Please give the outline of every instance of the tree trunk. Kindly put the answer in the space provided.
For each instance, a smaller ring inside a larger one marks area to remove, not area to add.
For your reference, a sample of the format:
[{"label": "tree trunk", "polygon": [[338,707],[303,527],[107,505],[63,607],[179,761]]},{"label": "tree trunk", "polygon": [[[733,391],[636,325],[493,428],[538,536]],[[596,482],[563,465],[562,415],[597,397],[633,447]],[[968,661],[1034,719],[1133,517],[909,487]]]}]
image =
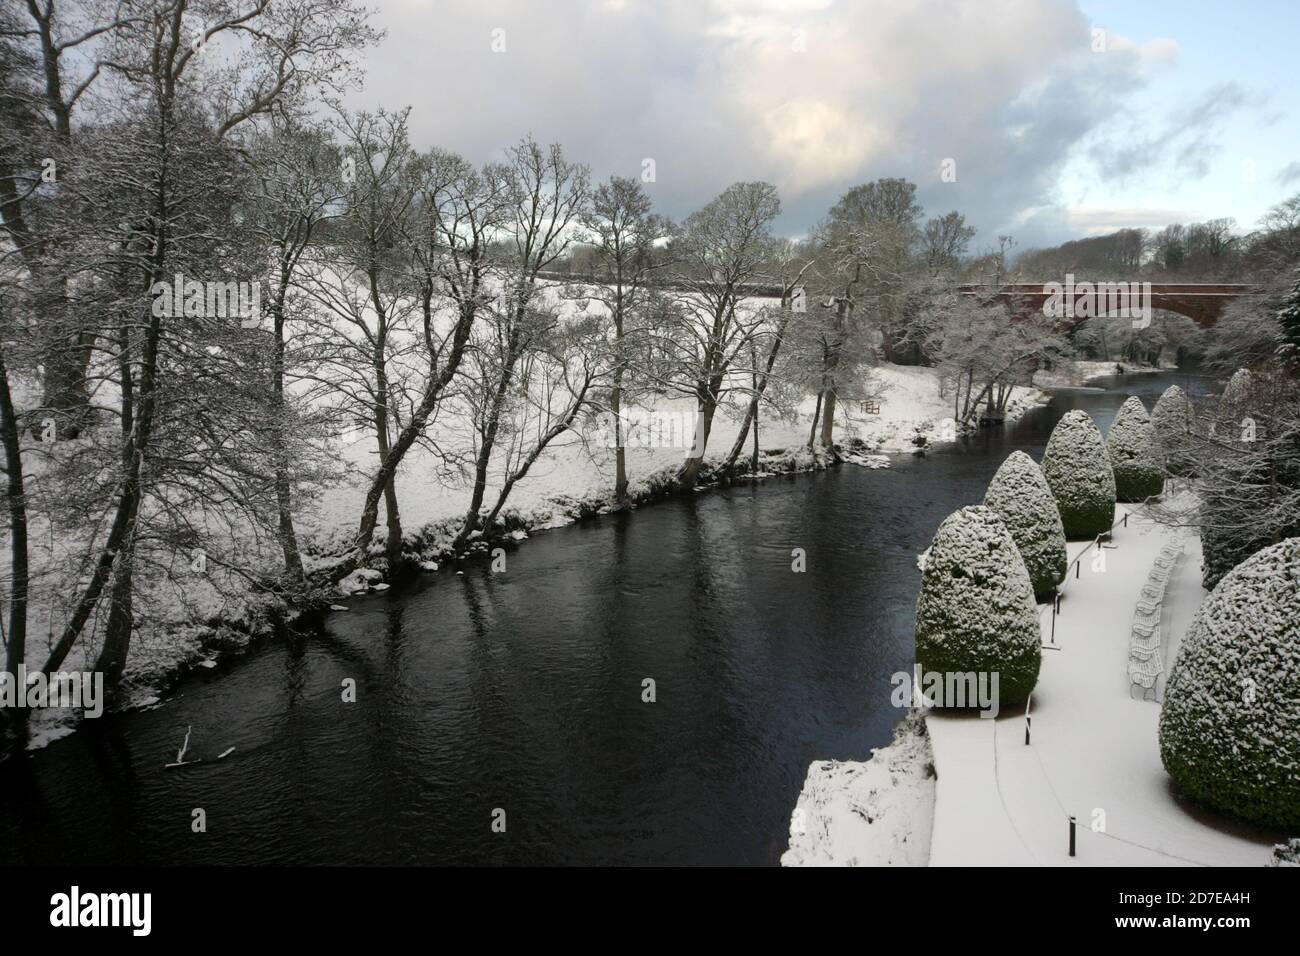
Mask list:
[{"label": "tree trunk", "polygon": [[823,410],[820,445],[833,453],[834,449],[833,437],[834,417],[837,396],[834,387],[830,386],[826,390],[825,399],[823,403]]},{"label": "tree trunk", "polygon": [[278,516],[278,535],[284,559],[286,575],[290,587],[302,590],[305,586],[305,573],[296,537],[296,531],[293,519],[287,441],[286,405],[284,395],[285,361],[284,320],[284,298],[288,283],[287,271],[282,267],[279,289],[273,307],[274,328],[272,373],[275,455],[275,486]]},{"label": "tree trunk", "polygon": [[378,504],[402,459],[426,425],[445,388],[454,376],[459,367],[473,319],[472,312],[463,313],[454,332],[451,352],[442,370],[428,381],[420,403],[392,446],[388,454],[371,480],[352,547],[352,553],[329,572],[328,579],[331,583],[337,583],[361,565],[377,524],[378,516]]},{"label": "tree trunk", "polygon": [[[397,498],[394,485],[395,471],[388,475],[383,488],[387,532],[385,552],[390,580],[395,578],[400,568],[401,562],[402,531]],[[380,398],[375,411],[377,445],[380,462],[389,460],[391,449],[388,435],[386,399]]]},{"label": "tree trunk", "polygon": [[820,390],[817,395],[816,405],[809,436],[807,446],[810,451],[814,448],[820,418],[823,396]]},{"label": "tree trunk", "polygon": [[124,673],[134,624],[133,601],[133,532],[119,554],[109,598],[110,605],[104,643],[94,669],[103,673],[106,687],[116,687]]},{"label": "tree trunk", "polygon": [[19,431],[3,354],[0,350],[0,437],[4,445],[10,541],[10,600],[6,660],[6,669],[9,674],[17,674],[19,664],[25,663],[25,643],[29,578],[27,518]]},{"label": "tree trunk", "polygon": [[[129,582],[129,568],[133,560],[135,525],[142,494],[142,477],[145,452],[151,443],[156,411],[158,354],[161,335],[161,319],[148,308],[141,356],[138,396],[129,374],[123,377],[123,475],[118,486],[118,502],[113,521],[90,578],[42,669],[48,676],[60,667],[92,614],[110,577],[115,577],[114,591],[125,573]],[[153,250],[148,287],[161,280],[167,253],[167,235],[164,225],[159,225],[152,239]],[[112,655],[108,660],[125,662],[129,649],[130,627],[115,634]],[[164,180],[155,199],[154,222],[161,224],[168,222],[168,206]],[[129,356],[125,348],[120,360],[129,370]],[[167,151],[165,124],[162,151]],[[129,343],[129,337],[124,330],[123,343]],[[106,643],[104,655],[110,651]]]},{"label": "tree trunk", "polygon": [[566,414],[547,431],[514,472],[507,477],[493,507],[485,519],[484,527],[492,527],[504,506],[514,486],[525,478],[533,465],[553,440],[569,428],[586,403],[586,397],[590,389],[589,381],[583,388]]},{"label": "tree trunk", "polygon": [[499,429],[499,421],[513,377],[513,371],[519,357],[519,332],[512,331],[507,341],[507,350],[502,370],[488,410],[488,417],[481,435],[480,447],[475,464],[475,479],[469,506],[453,547],[459,551],[480,524],[480,511],[485,495],[488,471],[492,452]]},{"label": "tree trunk", "polygon": [[[738,458],[743,448],[751,423],[755,430],[755,445],[757,449],[757,425],[760,401],[770,380],[773,369],[783,343],[784,336],[789,320],[787,311],[778,325],[772,346],[767,357],[764,370],[761,376],[754,376],[754,395],[736,440],[729,454],[726,465],[729,469]],[[788,296],[783,296],[783,307],[787,301]],[[755,472],[757,458],[755,457]]]},{"label": "tree trunk", "polygon": [[614,417],[616,452],[616,471],[614,495],[616,501],[621,504],[627,502],[628,479],[626,470],[625,439],[621,415],[623,392],[622,385],[624,378],[626,356],[625,349],[621,278],[621,274],[615,319],[616,351],[615,357],[616,362],[611,393],[611,407]]},{"label": "tree trunk", "polygon": [[74,332],[70,336],[55,343],[43,357],[44,373],[42,407],[55,421],[58,436],[63,439],[76,438],[86,424],[89,413],[89,395],[87,385],[87,373],[93,336],[80,332]]},{"label": "tree trunk", "polygon": [[698,439],[699,454],[687,458],[678,474],[678,485],[680,489],[687,490],[693,488],[698,481],[704,462],[704,458],[712,423],[717,407],[717,401],[711,397],[700,401],[697,414],[698,420],[697,428],[700,434],[693,436],[693,441]]},{"label": "tree trunk", "polygon": [[615,371],[614,382],[611,392],[611,408],[614,418],[614,430],[616,446],[616,471],[614,495],[616,502],[626,503],[628,496],[628,480],[626,468],[625,443],[622,416],[622,369],[620,365]]}]

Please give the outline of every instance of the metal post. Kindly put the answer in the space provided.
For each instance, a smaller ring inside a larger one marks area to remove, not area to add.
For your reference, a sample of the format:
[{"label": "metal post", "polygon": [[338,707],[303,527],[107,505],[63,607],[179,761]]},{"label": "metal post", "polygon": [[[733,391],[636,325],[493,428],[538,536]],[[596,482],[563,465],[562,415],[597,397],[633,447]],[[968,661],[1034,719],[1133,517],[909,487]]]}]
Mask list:
[{"label": "metal post", "polygon": [[1081,555],[1080,558],[1076,560],[1076,579],[1080,578],[1081,568]]},{"label": "metal post", "polygon": [[1025,745],[1030,745],[1031,723],[1031,715],[1026,712],[1025,739]]},{"label": "metal post", "polygon": [[1072,814],[1069,818],[1069,857],[1076,857],[1076,819]]},{"label": "metal post", "polygon": [[1127,528],[1129,513],[1126,511],[1124,515],[1123,523],[1125,528]]}]

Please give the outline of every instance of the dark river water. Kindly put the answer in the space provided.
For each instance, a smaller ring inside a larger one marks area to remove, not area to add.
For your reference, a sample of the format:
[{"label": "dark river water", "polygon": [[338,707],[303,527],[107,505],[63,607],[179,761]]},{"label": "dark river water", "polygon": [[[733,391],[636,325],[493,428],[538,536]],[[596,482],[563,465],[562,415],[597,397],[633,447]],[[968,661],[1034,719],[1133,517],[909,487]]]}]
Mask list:
[{"label": "dark river water", "polygon": [[[945,515],[982,499],[987,482],[1009,451],[1023,448],[1038,460],[1052,427],[1065,410],[1084,408],[1105,428],[1127,394],[1141,394],[1149,407],[1172,380],[1199,391],[1199,379],[1163,374],[1108,378],[1104,391],[1064,391],[1017,423],[921,458],[897,455],[887,471],[851,466],[675,499],[539,535],[508,555],[508,571],[494,575],[482,561],[433,574],[399,595],[355,599],[317,635],[262,640],[239,658],[180,682],[158,709],[86,721],[81,731],[40,751],[0,763],[0,863],[562,864],[775,863],[786,846],[790,814],[811,760],[860,759],[887,741],[901,712],[890,705],[890,674],[912,667],[912,614],[920,577],[915,562]],[[193,728],[189,756],[206,762],[168,771],[189,725]],[[793,548],[806,549],[807,572],[791,572]],[[207,833],[191,832],[194,808],[205,810]],[[341,701],[344,679],[356,680],[357,702]],[[641,700],[646,677],[655,680],[656,702]],[[493,812],[505,810],[505,833],[492,832]]]}]

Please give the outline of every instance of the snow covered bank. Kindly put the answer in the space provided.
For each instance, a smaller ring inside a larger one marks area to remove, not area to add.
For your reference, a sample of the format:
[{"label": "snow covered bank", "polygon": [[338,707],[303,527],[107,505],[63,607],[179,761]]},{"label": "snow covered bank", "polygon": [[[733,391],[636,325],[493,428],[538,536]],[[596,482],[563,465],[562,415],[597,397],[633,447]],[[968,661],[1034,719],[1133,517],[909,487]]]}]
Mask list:
[{"label": "snow covered bank", "polygon": [[[1044,651],[1041,674],[1030,703],[1033,735],[1026,747],[1024,707],[1003,711],[994,719],[932,709],[901,722],[892,746],[878,749],[867,763],[813,763],[792,817],[790,848],[781,860],[784,865],[1073,865],[1082,866],[1187,865],[1260,866],[1268,864],[1276,843],[1292,835],[1266,832],[1221,819],[1179,797],[1162,765],[1158,745],[1159,704],[1130,694],[1125,670],[1134,610],[1150,569],[1164,544],[1179,540],[1185,550],[1166,587],[1162,615],[1166,677],[1205,592],[1200,585],[1201,544],[1195,535],[1157,522],[1138,506],[1120,505],[1112,545],[1084,556],[1077,578],[1071,565],[1054,628],[1050,604],[1039,608]],[[1279,847],[1273,865],[1289,865],[1295,850]],[[1076,822],[1077,856],[1068,855],[1070,817]],[[1067,548],[1072,563],[1091,542],[1071,542]]]},{"label": "snow covered bank", "polygon": [[1149,366],[1125,362],[1076,360],[1060,362],[1053,370],[1038,370],[1033,377],[1033,384],[1040,388],[1074,388],[1085,387],[1088,382],[1094,379],[1119,374],[1141,374],[1156,373],[1168,370]]},{"label": "snow covered bank", "polygon": [[[914,451],[918,435],[935,444],[951,433],[951,397],[942,394],[936,369],[885,364],[872,369],[870,390],[879,396],[874,404],[847,403],[837,410],[836,439],[850,463],[876,468],[888,463],[881,455]],[[502,515],[506,528],[529,532],[557,527],[613,508],[615,450],[584,443],[575,435],[554,441],[514,490]],[[444,558],[464,515],[470,492],[470,481],[447,475],[441,462],[425,447],[413,446],[395,480],[409,549],[425,560]],[[331,563],[351,541],[374,456],[371,442],[358,440],[339,448],[349,468],[349,480],[327,490],[299,524],[309,562],[317,567]],[[787,418],[764,418],[760,424],[760,474],[754,477],[814,470],[825,465],[807,449],[816,403],[810,396]],[[683,447],[628,448],[626,455],[632,501],[648,501],[671,490],[672,477],[687,453]],[[709,470],[715,474],[738,435],[743,416],[740,410],[722,409],[709,438]],[[1017,387],[1006,408],[1008,424],[1048,399],[1038,388]],[[691,400],[666,398],[645,411],[664,420],[689,420],[695,411]],[[490,474],[486,500],[492,501],[504,477],[498,472]],[[738,463],[745,467],[751,450],[748,443]],[[444,447],[454,438],[450,435],[434,434]]]},{"label": "snow covered bank", "polygon": [[[204,570],[189,569],[192,555],[175,555],[168,573],[137,574],[137,627],[131,643],[124,688],[127,701],[148,701],[189,671],[243,650],[255,637],[269,632],[277,610],[273,596],[254,592],[245,578],[210,560]],[[848,467],[885,467],[888,453],[913,452],[917,435],[931,443],[942,442],[952,407],[934,369],[882,365],[872,370],[873,403],[846,403],[837,410],[836,438]],[[519,484],[502,514],[504,537],[515,541],[613,509],[614,450],[568,436],[553,443]],[[408,555],[433,572],[447,555],[469,502],[471,478],[452,471],[428,446],[415,445],[395,477]],[[304,561],[310,571],[333,566],[350,545],[375,459],[373,440],[354,435],[338,438],[335,448],[342,478],[302,505],[297,521]],[[710,461],[701,486],[826,468],[829,459],[807,449],[816,399],[808,398],[786,418],[764,417],[760,424],[760,461],[757,475],[719,475],[716,468],[735,442],[742,416],[735,409],[721,409],[710,437]],[[29,627],[31,634],[55,635],[66,616],[73,591],[63,585],[73,544],[35,527],[31,543],[34,572]],[[682,448],[629,448],[626,459],[633,502],[648,502],[674,492],[673,477],[687,452]],[[238,526],[225,532],[242,563],[274,574],[282,558],[274,542]],[[349,579],[330,603],[345,610],[347,596],[384,587],[382,572],[367,567]],[[1035,388],[1017,388],[1007,411],[1011,421],[1047,399]],[[97,646],[81,641],[76,645],[63,666],[81,671],[93,667]],[[445,449],[462,440],[450,421],[432,425],[430,438]],[[694,412],[690,401],[665,399],[653,408],[655,414],[689,416]],[[486,500],[492,501],[502,477],[499,471],[490,474]],[[50,715],[59,728],[70,723],[66,715]],[[749,445],[737,464],[748,469]],[[0,573],[9,551],[0,550]]]},{"label": "snow covered bank", "polygon": [[821,761],[812,764],[791,819],[789,848],[781,857],[782,866],[926,866],[929,859],[935,795],[935,769],[924,719],[913,714],[898,724],[892,745],[874,749],[866,762]]},{"label": "snow covered bank", "polygon": [[[1186,553],[1170,578],[1162,608],[1166,672],[1205,592],[1200,586],[1200,542],[1196,536],[1155,522],[1135,506],[1120,505],[1117,516],[1129,513],[1127,525],[1119,524],[1101,562],[1093,551],[1081,562],[1078,578],[1071,568],[1053,633],[1050,605],[1040,609],[1044,649],[1041,675],[1031,701],[1032,744],[1025,746],[1023,709],[986,720],[932,710],[927,717],[937,776],[930,865],[1069,865],[1088,866],[1151,865],[1264,865],[1281,834],[1267,834],[1236,826],[1178,799],[1160,760],[1157,729],[1161,705],[1130,694],[1126,666],[1134,609],[1157,554],[1165,543],[1181,539]],[[1068,856],[1069,816],[1077,819],[1077,856]],[[1071,561],[1090,543],[1070,543]]]}]

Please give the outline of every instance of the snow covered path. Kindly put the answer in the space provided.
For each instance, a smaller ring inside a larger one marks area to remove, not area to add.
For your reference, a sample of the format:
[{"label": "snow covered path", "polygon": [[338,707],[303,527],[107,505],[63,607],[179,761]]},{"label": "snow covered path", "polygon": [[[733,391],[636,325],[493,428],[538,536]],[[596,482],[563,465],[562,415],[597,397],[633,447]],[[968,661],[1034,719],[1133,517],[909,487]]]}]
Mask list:
[{"label": "snow covered path", "polygon": [[[1175,800],[1159,757],[1157,733],[1159,704],[1130,695],[1126,667],[1131,620],[1139,593],[1161,546],[1185,533],[1152,522],[1134,510],[1126,526],[1117,526],[1102,570],[1093,571],[1094,550],[1083,556],[1078,579],[1072,562],[1090,542],[1070,543],[1071,565],[1054,634],[1058,650],[1044,650],[1042,671],[1031,702],[1032,744],[1024,746],[1025,719],[1019,710],[991,719],[930,712],[927,719],[938,777],[930,865],[1263,865],[1269,859],[1271,840],[1235,831],[1232,825]],[[1202,598],[1200,541],[1194,534],[1183,538],[1186,550],[1169,583],[1164,604],[1166,676],[1178,644]],[[1068,857],[1068,815],[1077,818],[1077,857]],[[1048,644],[1052,618],[1049,606],[1042,608],[1043,641]],[[1093,832],[1093,820],[1103,814],[1105,833]]]}]

